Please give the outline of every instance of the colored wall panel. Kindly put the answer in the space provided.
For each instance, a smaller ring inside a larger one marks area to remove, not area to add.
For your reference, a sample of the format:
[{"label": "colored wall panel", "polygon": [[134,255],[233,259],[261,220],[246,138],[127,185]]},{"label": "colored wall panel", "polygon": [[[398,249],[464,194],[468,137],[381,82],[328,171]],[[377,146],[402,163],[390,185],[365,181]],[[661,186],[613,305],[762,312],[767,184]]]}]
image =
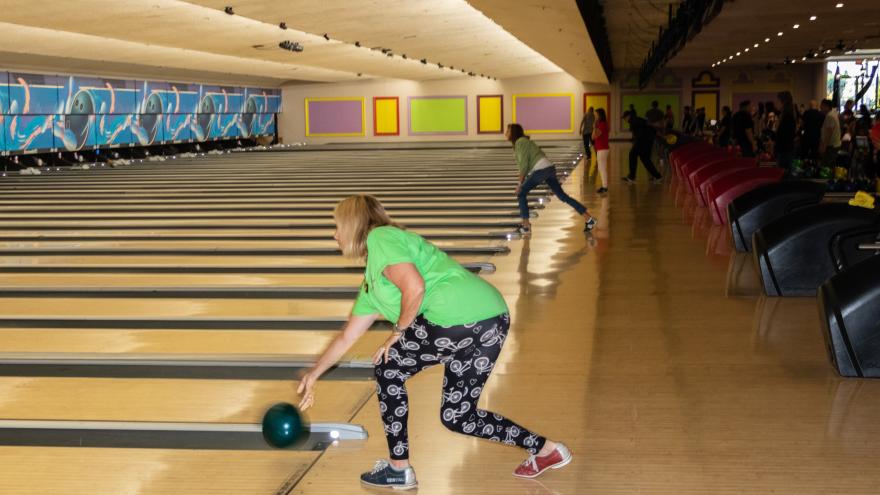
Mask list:
[{"label": "colored wall panel", "polygon": [[399,99],[396,97],[373,97],[373,103],[374,125],[374,135],[379,136],[395,136],[399,135]]},{"label": "colored wall panel", "polygon": [[603,108],[606,112],[606,117],[608,122],[612,122],[613,118],[610,106],[610,93],[584,93],[584,99],[583,112],[585,113],[588,108],[592,107],[595,109]]},{"label": "colored wall panel", "polygon": [[513,121],[519,123],[528,133],[569,133],[574,132],[574,97],[570,94],[524,94],[513,96]]},{"label": "colored wall panel", "polygon": [[409,133],[427,135],[466,135],[468,131],[467,122],[467,96],[433,96],[431,97],[409,97]]},{"label": "colored wall panel", "polygon": [[365,136],[364,110],[365,100],[361,96],[351,98],[305,98],[306,136]]},{"label": "colored wall panel", "polygon": [[692,94],[692,107],[695,111],[699,108],[705,108],[706,119],[707,121],[719,119],[719,91],[694,91]]},{"label": "colored wall panel", "polygon": [[478,129],[478,134],[499,134],[503,132],[503,99],[502,95],[477,95]]},{"label": "colored wall panel", "polygon": [[651,94],[631,93],[633,94],[622,94],[621,101],[622,106],[620,115],[625,111],[629,109],[630,104],[634,105],[639,117],[644,118],[647,111],[650,107],[652,101],[658,101],[660,110],[665,111],[667,105],[671,105],[673,113],[675,117],[675,126],[677,129],[680,125],[680,95],[677,93]]}]

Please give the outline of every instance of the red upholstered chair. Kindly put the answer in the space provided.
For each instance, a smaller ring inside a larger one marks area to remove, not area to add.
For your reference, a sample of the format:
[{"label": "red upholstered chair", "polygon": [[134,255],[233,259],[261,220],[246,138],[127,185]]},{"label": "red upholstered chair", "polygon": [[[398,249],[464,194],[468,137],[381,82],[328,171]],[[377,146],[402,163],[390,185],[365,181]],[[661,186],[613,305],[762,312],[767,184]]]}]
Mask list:
[{"label": "red upholstered chair", "polygon": [[692,173],[689,177],[694,192],[697,197],[698,204],[705,207],[708,203],[708,198],[707,193],[709,185],[729,173],[744,169],[757,167],[757,161],[752,158],[726,158],[699,169]]},{"label": "red upholstered chair", "polygon": [[673,169],[677,173],[682,162],[692,157],[707,152],[705,151],[716,149],[712,146],[703,142],[696,143],[691,143],[673,151],[670,155],[670,163]]},{"label": "red upholstered chair", "polygon": [[[701,154],[695,156],[682,163],[678,171],[679,177],[683,180],[687,181],[688,176],[695,170],[701,168],[709,163],[725,158],[727,156],[717,148],[713,148],[713,149]],[[687,185],[690,191],[690,184]]]},{"label": "red upholstered chair", "polygon": [[783,169],[775,167],[761,167],[741,169],[720,178],[707,187],[707,201],[715,224],[722,225],[727,223],[727,207],[730,202],[741,195],[759,186],[780,181],[784,173]]}]

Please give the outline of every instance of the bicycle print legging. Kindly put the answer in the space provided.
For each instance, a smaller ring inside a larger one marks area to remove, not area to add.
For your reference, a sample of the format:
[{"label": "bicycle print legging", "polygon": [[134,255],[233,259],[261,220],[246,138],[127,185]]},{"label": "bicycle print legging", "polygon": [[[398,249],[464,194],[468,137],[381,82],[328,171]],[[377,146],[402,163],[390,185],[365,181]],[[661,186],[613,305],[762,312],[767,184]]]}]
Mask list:
[{"label": "bicycle print legging", "polygon": [[520,447],[535,455],[544,445],[545,439],[498,414],[476,408],[480,395],[499,355],[508,331],[510,322],[508,313],[499,316],[472,324],[449,327],[434,325],[420,315],[405,333],[389,350],[389,361],[375,366],[380,411],[391,458],[395,460],[408,459],[409,448],[407,426],[409,406],[405,382],[420,371],[438,364],[445,366],[441,404],[441,423],[451,431]]}]

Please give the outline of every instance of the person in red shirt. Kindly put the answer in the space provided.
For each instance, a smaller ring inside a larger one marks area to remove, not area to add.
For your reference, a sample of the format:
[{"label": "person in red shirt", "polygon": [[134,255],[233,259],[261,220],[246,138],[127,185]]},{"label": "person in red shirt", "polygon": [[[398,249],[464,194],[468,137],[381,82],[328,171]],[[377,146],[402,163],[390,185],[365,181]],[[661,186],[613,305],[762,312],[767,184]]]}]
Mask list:
[{"label": "person in red shirt", "polygon": [[592,137],[597,155],[597,161],[599,173],[602,185],[597,191],[600,194],[607,193],[608,179],[609,135],[609,127],[605,110],[601,108],[595,110],[597,118],[594,127]]}]

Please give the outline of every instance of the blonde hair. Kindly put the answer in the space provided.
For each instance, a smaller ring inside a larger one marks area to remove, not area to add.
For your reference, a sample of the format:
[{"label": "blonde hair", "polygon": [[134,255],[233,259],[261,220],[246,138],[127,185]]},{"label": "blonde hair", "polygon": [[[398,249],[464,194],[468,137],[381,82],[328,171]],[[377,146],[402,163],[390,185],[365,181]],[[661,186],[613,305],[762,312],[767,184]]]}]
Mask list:
[{"label": "blonde hair", "polygon": [[364,258],[367,254],[366,243],[368,234],[376,227],[387,226],[392,226],[400,228],[389,216],[380,201],[371,195],[354,195],[339,202],[334,209],[334,215],[340,245],[344,256],[354,258]]}]

